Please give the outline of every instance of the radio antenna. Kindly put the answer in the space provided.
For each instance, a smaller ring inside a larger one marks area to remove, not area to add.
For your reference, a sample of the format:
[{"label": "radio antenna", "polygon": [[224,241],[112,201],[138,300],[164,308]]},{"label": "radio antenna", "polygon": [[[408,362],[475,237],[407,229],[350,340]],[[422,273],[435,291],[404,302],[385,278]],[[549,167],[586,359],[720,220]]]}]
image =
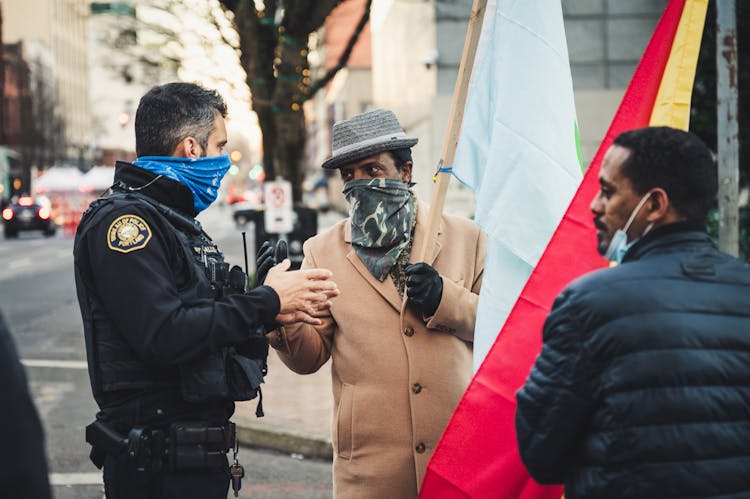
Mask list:
[{"label": "radio antenna", "polygon": [[248,265],[247,243],[246,240],[246,232],[242,231],[243,248],[244,254],[244,267],[246,278],[246,279],[249,278]]}]

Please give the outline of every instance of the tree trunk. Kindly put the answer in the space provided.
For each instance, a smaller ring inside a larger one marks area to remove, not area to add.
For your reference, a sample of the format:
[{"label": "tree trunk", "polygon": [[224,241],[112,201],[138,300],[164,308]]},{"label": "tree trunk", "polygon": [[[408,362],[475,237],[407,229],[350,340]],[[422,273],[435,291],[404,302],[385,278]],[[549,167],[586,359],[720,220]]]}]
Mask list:
[{"label": "tree trunk", "polygon": [[307,55],[307,33],[296,36],[285,33],[280,35],[277,50],[276,82],[272,109],[275,115],[276,134],[275,157],[278,175],[282,176],[292,184],[294,202],[302,202],[302,166],[301,161],[304,156],[307,136],[303,108],[302,84],[303,72],[308,68]]},{"label": "tree trunk", "polygon": [[300,110],[295,112],[285,113],[278,113],[275,118],[277,131],[276,152],[277,175],[291,182],[292,186],[293,199],[295,203],[302,202],[302,184],[303,178],[301,164],[305,149],[306,137],[304,113]]},{"label": "tree trunk", "polygon": [[264,10],[258,12],[253,1],[219,0],[223,7],[234,12],[234,22],[240,38],[240,61],[247,74],[247,83],[252,95],[252,106],[257,115],[263,138],[263,163],[267,179],[271,180],[280,176],[292,183],[294,203],[302,201],[303,160],[305,153],[307,133],[302,105],[330,80],[338,70],[345,66],[352,48],[368,19],[371,2],[367,2],[365,11],[338,65],[329,72],[324,80],[311,85],[308,75],[308,39],[310,34],[321,27],[328,15],[343,0],[287,0],[283,2],[285,16],[278,25],[273,22],[279,2],[272,0],[263,0]]},{"label": "tree trunk", "polygon": [[252,106],[257,116],[262,135],[263,156],[262,162],[267,179],[273,179],[276,175],[276,168],[274,151],[276,140],[276,125],[272,104],[272,98],[275,87],[275,77],[273,69],[274,54],[277,41],[276,29],[271,19],[259,15],[251,2],[240,2],[234,10],[236,26],[240,41],[240,62],[246,73],[246,82],[251,91]]}]

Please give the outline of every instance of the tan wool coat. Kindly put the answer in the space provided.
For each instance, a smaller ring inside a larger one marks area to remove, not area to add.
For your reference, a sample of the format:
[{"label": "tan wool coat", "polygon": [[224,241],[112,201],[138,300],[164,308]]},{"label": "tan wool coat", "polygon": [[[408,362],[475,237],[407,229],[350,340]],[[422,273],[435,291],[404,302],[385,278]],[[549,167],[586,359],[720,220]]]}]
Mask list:
[{"label": "tan wool coat", "polygon": [[[323,317],[323,326],[298,325],[282,329],[271,341],[284,363],[296,372],[303,374],[315,372],[331,358],[334,410],[332,430],[334,453],[334,496],[338,498],[416,498],[429,460],[454,409],[472,377],[472,344],[477,302],[482,279],[486,243],[485,236],[472,221],[443,214],[437,240],[433,241],[435,257],[429,261],[442,277],[443,295],[435,315],[427,320],[408,304],[402,312],[402,301],[389,275],[382,283],[371,274],[352,248],[349,219],[305,242],[303,268],[318,267],[330,269],[342,295],[333,300],[330,316]],[[424,239],[428,213],[428,206],[419,202],[411,259],[414,263]]]}]

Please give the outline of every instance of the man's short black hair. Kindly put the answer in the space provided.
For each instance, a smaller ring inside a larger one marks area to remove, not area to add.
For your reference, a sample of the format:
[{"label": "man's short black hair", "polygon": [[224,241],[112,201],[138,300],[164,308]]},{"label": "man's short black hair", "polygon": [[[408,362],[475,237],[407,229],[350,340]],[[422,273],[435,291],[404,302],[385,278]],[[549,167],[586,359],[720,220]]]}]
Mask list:
[{"label": "man's short black hair", "polygon": [[138,157],[147,156],[171,156],[178,144],[187,137],[194,137],[205,151],[208,144],[208,138],[215,126],[215,113],[217,112],[224,118],[227,114],[227,107],[222,97],[214,90],[209,90],[193,83],[176,82],[152,87],[140,100],[135,119],[136,153]]},{"label": "man's short black hair", "polygon": [[647,127],[622,133],[614,139],[614,144],[628,149],[630,154],[622,166],[622,172],[630,181],[637,194],[644,194],[650,189],[658,187],[664,189],[677,212],[692,222],[705,223],[707,214],[714,203],[717,191],[717,173],[716,164],[710,151],[704,143],[693,133],[667,127]]}]

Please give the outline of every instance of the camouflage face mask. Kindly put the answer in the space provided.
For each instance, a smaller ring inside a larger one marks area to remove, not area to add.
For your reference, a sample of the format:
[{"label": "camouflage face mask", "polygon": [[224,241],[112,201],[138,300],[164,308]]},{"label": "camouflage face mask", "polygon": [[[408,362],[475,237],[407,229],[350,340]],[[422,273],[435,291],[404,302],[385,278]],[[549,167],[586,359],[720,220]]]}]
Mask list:
[{"label": "camouflage face mask", "polygon": [[374,276],[383,281],[390,271],[402,250],[407,246],[414,221],[415,205],[412,193],[409,190],[410,184],[398,179],[365,179],[346,182],[343,193],[349,203],[352,234],[352,245],[360,258]]}]

